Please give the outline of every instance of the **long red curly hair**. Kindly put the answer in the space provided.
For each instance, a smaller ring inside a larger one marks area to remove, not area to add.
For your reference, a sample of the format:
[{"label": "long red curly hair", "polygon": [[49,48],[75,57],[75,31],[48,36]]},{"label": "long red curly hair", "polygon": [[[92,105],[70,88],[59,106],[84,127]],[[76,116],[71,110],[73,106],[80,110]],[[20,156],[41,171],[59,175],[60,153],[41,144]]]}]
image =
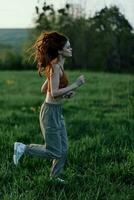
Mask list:
[{"label": "long red curly hair", "polygon": [[34,55],[34,63],[36,60],[37,64],[38,73],[41,77],[42,72],[44,71],[46,66],[49,65],[52,60],[58,57],[59,53],[58,54],[58,50],[62,50],[68,39],[67,37],[60,33],[55,31],[49,31],[51,32],[45,31],[41,33],[34,44],[31,49],[35,50],[33,51],[35,52],[31,55]]}]

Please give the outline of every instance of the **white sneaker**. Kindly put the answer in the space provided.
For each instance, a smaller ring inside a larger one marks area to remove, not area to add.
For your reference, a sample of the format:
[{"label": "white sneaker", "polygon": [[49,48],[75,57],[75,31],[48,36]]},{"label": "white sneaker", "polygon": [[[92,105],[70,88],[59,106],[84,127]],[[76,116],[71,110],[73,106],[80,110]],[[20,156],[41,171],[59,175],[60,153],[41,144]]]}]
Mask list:
[{"label": "white sneaker", "polygon": [[57,181],[62,183],[66,183],[65,180],[62,179],[58,177],[56,179]]},{"label": "white sneaker", "polygon": [[66,184],[67,182],[65,180],[58,177],[50,177],[50,180],[54,180],[59,182],[62,183]]},{"label": "white sneaker", "polygon": [[14,151],[13,160],[15,165],[17,165],[20,158],[23,154],[25,150],[26,146],[25,144],[17,142],[15,142],[14,145]]}]

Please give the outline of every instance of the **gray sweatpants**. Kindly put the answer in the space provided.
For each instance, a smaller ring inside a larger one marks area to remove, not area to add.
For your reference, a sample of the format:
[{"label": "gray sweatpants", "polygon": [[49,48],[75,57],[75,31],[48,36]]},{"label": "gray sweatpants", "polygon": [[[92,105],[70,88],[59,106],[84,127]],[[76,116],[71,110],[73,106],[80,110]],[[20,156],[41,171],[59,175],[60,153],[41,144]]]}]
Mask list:
[{"label": "gray sweatpants", "polygon": [[60,104],[52,104],[45,102],[41,105],[41,107],[39,116],[39,120],[42,133],[45,141],[45,145],[36,144],[32,144],[26,145],[26,149],[25,152],[30,155],[39,156],[43,158],[50,158],[54,161],[52,161],[52,165],[50,173],[50,177],[53,176],[57,176],[61,171],[65,163],[67,155],[68,145],[68,140],[67,135],[66,126],[62,112],[62,105]]}]

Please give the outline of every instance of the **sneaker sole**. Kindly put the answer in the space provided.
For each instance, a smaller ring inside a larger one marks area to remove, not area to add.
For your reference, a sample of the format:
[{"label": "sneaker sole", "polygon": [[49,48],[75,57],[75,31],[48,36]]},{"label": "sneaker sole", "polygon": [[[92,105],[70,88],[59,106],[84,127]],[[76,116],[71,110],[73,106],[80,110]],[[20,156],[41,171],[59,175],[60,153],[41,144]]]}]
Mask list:
[{"label": "sneaker sole", "polygon": [[17,163],[16,154],[17,147],[17,143],[15,141],[14,146],[14,151],[13,160],[15,165],[19,164]]}]

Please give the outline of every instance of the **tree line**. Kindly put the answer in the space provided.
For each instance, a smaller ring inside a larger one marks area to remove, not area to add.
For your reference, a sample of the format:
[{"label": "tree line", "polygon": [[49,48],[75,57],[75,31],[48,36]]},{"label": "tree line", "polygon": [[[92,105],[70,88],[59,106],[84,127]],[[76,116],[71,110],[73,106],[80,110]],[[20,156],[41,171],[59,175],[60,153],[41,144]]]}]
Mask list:
[{"label": "tree line", "polygon": [[[66,4],[65,7],[57,10],[55,10],[53,5],[48,5],[45,0],[40,10],[38,6],[34,7],[36,12],[35,28],[29,32],[29,38],[23,49],[20,56],[18,54],[15,62],[17,63],[16,68],[29,69],[36,69],[36,64],[32,62],[34,60],[28,61],[29,55],[26,51],[34,42],[39,34],[43,31],[48,31],[55,30],[60,32],[68,36],[70,40],[71,45],[73,49],[73,56],[65,62],[68,69],[81,69],[97,71],[120,72],[118,73],[127,72],[134,72],[134,31],[132,26],[121,12],[117,6],[105,7],[99,11],[95,13],[93,17],[86,17],[84,11],[75,12],[75,5],[71,4]],[[10,68],[14,66],[13,62]]]}]

